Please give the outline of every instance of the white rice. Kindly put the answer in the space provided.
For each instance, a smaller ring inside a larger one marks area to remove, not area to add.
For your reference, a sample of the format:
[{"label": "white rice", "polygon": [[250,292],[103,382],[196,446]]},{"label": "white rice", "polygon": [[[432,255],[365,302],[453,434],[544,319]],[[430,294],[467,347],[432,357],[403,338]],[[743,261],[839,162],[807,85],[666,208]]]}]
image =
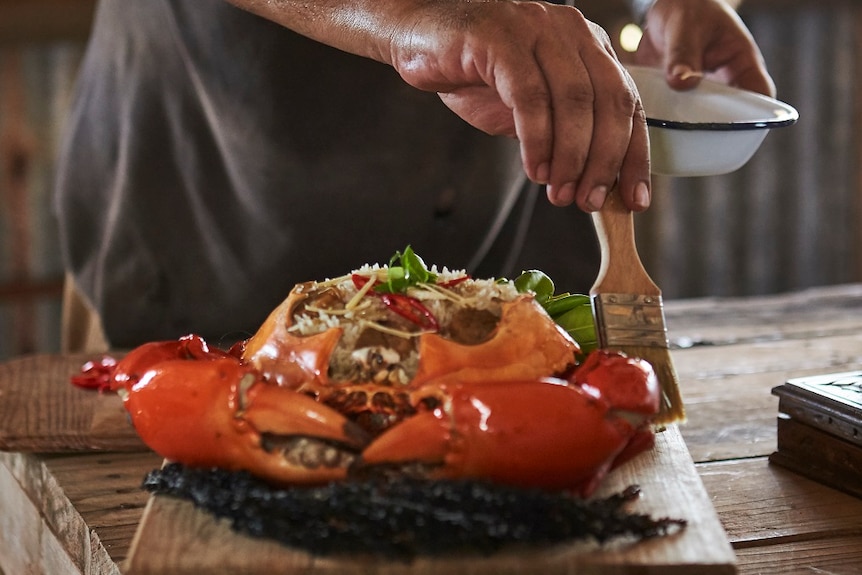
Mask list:
[{"label": "white rice", "polygon": [[[356,344],[364,329],[375,329],[392,334],[385,326],[398,316],[386,307],[379,297],[371,293],[364,296],[353,309],[343,309],[358,293],[350,275],[307,284],[303,290],[309,294],[312,304],[294,316],[291,332],[305,336],[317,334],[332,328],[342,327],[343,335],[330,360],[330,377],[337,380],[366,381],[370,378],[387,378],[381,382],[395,385],[408,383],[416,372],[418,365],[417,340],[423,332],[419,325],[410,325],[409,330],[398,329],[399,336],[410,341],[412,351],[405,355],[390,349],[356,350]],[[514,300],[519,295],[512,281],[466,279],[448,287],[440,285],[467,276],[463,270],[453,270],[431,266],[430,271],[437,275],[437,285],[417,286],[409,289],[407,295],[420,301],[434,317],[443,331],[458,310],[466,307],[490,312],[499,319],[502,303]],[[321,309],[313,305],[314,295],[326,289],[337,289],[341,309]],[[359,267],[353,274],[384,279],[387,267],[375,264]],[[377,360],[379,369],[370,374],[366,363],[369,353]]]}]

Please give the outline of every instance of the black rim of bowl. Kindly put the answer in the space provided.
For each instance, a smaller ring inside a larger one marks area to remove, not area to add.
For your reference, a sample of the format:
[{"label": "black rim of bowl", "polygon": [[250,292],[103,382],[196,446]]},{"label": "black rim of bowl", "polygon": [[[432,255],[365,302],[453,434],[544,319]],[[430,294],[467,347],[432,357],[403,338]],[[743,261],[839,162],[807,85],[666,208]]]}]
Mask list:
[{"label": "black rim of bowl", "polygon": [[797,118],[792,116],[772,119],[737,122],[704,122],[700,123],[664,120],[646,117],[648,126],[665,128],[670,129],[694,131],[731,131],[750,130],[769,129],[789,126],[797,122]]}]

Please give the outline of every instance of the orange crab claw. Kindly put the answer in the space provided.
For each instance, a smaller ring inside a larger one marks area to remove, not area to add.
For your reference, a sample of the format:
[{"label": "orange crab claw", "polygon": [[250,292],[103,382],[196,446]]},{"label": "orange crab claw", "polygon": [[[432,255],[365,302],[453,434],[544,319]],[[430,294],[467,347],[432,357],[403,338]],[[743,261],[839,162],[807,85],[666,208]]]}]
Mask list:
[{"label": "orange crab claw", "polygon": [[576,385],[585,386],[598,390],[614,409],[642,419],[656,414],[659,409],[660,395],[660,386],[652,366],[646,360],[629,357],[619,352],[604,350],[596,350],[588,355],[584,362],[575,371],[569,380]]},{"label": "orange crab claw", "polygon": [[[157,362],[143,372],[128,389],[124,401],[137,433],[148,446],[165,458],[193,466],[244,469],[277,483],[315,483],[345,478],[347,468],[368,440],[365,433],[339,413],[305,395],[265,382],[257,371],[241,364],[237,358],[226,356],[203,361],[169,359]],[[134,357],[137,366],[142,356],[153,353],[152,349]]]},{"label": "orange crab claw", "polygon": [[[582,496],[589,496],[623,453],[629,458],[650,446],[651,433],[612,413],[611,405],[594,389],[582,388],[554,378],[454,386],[450,391],[450,399],[446,407],[423,413],[399,424],[376,439],[363,452],[361,466],[417,462],[439,467],[431,474],[443,477],[479,477],[512,485],[570,490]],[[638,441],[628,449],[635,436]]]},{"label": "orange crab claw", "polygon": [[152,366],[164,361],[175,359],[203,361],[231,357],[229,353],[216,349],[211,349],[200,336],[190,334],[177,340],[159,341],[143,344],[132,350],[119,362],[114,367],[112,371],[111,391],[117,391],[123,389],[130,389]]}]

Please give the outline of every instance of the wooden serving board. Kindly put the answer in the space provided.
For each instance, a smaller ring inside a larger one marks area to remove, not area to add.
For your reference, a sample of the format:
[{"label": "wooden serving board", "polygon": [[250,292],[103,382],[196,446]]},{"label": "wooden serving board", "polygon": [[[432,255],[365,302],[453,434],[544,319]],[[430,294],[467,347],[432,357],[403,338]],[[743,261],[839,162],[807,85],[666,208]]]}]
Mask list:
[{"label": "wooden serving board", "polygon": [[43,354],[22,357],[0,364],[0,451],[52,453],[98,450],[108,451],[142,451],[147,449],[136,434],[127,417],[120,398],[115,394],[77,388],[70,383],[70,377],[79,372],[84,362],[99,357],[85,354],[59,355]]},{"label": "wooden serving board", "polygon": [[308,574],[327,573],[352,574],[421,575],[444,573],[448,575],[475,575],[516,573],[569,574],[736,574],[735,555],[708,497],[677,427],[672,426],[658,435],[655,449],[636,458],[614,472],[608,477],[598,496],[620,491],[633,483],[642,487],[642,497],[632,505],[631,510],[659,517],[683,518],[689,523],[685,529],[669,536],[595,551],[578,544],[505,552],[487,557],[420,558],[410,563],[358,556],[342,557],[319,557],[263,539],[255,539],[232,531],[227,523],[197,509],[189,502],[161,495],[150,497],[122,572],[132,575],[163,573],[188,574],[240,573],[245,574]]}]

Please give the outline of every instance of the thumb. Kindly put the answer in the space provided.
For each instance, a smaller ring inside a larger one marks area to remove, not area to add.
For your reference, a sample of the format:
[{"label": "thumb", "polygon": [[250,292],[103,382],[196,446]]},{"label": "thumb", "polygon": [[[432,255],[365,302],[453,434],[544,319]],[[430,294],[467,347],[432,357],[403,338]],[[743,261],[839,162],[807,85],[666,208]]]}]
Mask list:
[{"label": "thumb", "polygon": [[689,90],[695,88],[700,82],[704,75],[703,71],[694,65],[684,62],[671,62],[666,65],[666,76],[668,84],[673,88],[679,90]]},{"label": "thumb", "polygon": [[704,75],[703,66],[705,47],[700,41],[702,34],[683,34],[683,22],[678,20],[673,25],[669,25],[666,31],[666,49],[663,63],[667,82],[673,88],[679,90],[688,90],[697,86]]},{"label": "thumb", "polygon": [[670,87],[679,90],[690,90],[698,85],[703,77],[703,47],[684,43],[681,38],[672,36],[668,38],[668,46],[664,62],[665,76]]}]

